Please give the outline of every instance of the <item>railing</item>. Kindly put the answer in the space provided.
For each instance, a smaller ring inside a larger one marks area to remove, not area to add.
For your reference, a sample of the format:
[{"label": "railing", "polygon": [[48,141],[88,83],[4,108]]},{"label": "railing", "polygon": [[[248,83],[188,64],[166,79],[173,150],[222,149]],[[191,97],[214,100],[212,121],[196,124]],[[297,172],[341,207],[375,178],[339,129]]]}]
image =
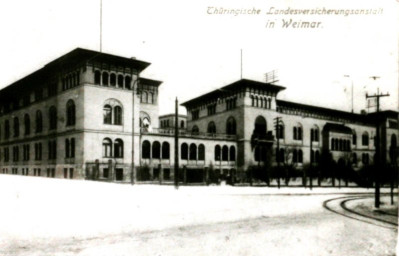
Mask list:
[{"label": "railing", "polygon": [[[202,138],[210,138],[223,139],[234,140],[238,137],[236,135],[222,134],[212,133],[194,132],[186,131],[188,130],[179,129],[179,136],[187,137]],[[141,128],[141,130],[140,130],[142,134],[155,134],[160,135],[158,134],[174,135],[176,130],[172,129],[152,128]]]}]

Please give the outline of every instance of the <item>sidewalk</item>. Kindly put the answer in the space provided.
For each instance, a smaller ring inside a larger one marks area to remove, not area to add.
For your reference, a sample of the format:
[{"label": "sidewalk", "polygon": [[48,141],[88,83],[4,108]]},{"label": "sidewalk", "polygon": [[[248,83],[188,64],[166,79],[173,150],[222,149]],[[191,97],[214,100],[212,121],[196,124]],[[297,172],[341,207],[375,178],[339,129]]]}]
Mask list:
[{"label": "sidewalk", "polygon": [[387,223],[398,226],[398,199],[396,195],[394,198],[394,203],[395,204],[391,205],[391,201],[389,196],[383,195],[380,199],[381,203],[379,208],[374,208],[374,198],[365,198],[348,200],[342,203],[342,207],[356,214],[382,222]]}]

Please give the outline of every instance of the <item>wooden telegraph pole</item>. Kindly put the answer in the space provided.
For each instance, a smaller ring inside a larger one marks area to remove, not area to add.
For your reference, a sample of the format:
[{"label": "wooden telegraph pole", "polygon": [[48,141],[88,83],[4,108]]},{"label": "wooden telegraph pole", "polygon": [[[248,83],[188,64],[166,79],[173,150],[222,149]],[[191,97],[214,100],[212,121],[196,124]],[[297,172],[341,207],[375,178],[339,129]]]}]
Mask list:
[{"label": "wooden telegraph pole", "polygon": [[[379,208],[380,204],[380,186],[379,175],[379,171],[381,167],[380,162],[381,164],[381,159],[380,130],[380,121],[379,114],[378,116],[379,110],[380,98],[390,96],[387,92],[387,94],[380,94],[378,89],[377,94],[371,95],[366,94],[366,99],[372,98],[376,98],[376,114],[377,112],[376,119],[376,139],[375,143],[376,153],[375,164],[376,168],[375,179],[375,208]],[[380,77],[374,76],[373,75],[372,79],[375,80],[379,78]]]}]

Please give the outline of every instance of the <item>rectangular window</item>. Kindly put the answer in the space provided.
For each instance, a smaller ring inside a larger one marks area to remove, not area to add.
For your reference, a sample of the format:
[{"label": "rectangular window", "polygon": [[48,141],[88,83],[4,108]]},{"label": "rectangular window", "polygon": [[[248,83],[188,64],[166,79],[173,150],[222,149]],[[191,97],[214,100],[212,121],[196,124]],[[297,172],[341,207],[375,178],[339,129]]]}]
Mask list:
[{"label": "rectangular window", "polygon": [[35,143],[35,160],[42,160],[42,144],[40,143]]},{"label": "rectangular window", "polygon": [[66,168],[64,168],[64,178],[68,178],[68,169]]},{"label": "rectangular window", "polygon": [[73,179],[73,176],[74,170],[75,169],[71,168],[69,170],[69,178],[72,179]]},{"label": "rectangular window", "polygon": [[196,110],[192,111],[192,120],[197,120],[199,117],[199,110]]},{"label": "rectangular window", "polygon": [[13,147],[13,160],[14,162],[19,161],[19,150],[18,146],[14,146],[16,147]]},{"label": "rectangular window", "polygon": [[213,104],[207,107],[208,112],[208,116],[213,115],[216,113],[216,104]]},{"label": "rectangular window", "polygon": [[9,148],[4,148],[4,162],[8,162],[9,160]]},{"label": "rectangular window", "polygon": [[115,171],[115,176],[116,180],[121,181],[123,180],[123,169],[121,168],[116,168]]},{"label": "rectangular window", "polygon": [[103,171],[103,178],[109,178],[109,169],[108,168],[104,168]]}]

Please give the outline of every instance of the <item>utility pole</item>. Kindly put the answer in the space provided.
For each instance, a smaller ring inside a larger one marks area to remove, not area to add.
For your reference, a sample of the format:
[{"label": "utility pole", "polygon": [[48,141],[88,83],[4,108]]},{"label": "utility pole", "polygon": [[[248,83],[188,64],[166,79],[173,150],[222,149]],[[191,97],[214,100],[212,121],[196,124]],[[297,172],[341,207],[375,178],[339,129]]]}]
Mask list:
[{"label": "utility pole", "polygon": [[278,187],[280,190],[280,157],[281,157],[279,144],[279,140],[281,131],[280,126],[281,117],[276,117],[275,119],[274,117],[275,123],[276,134],[277,144],[276,154],[277,168],[277,179]]},{"label": "utility pole", "polygon": [[[376,139],[375,143],[376,153],[375,164],[376,168],[375,179],[375,208],[379,208],[380,204],[380,187],[379,174],[381,159],[380,130],[379,106],[381,97],[386,97],[390,95],[388,94],[380,94],[378,89],[377,94],[371,95],[366,94],[366,99],[371,98],[376,98],[376,108],[377,106],[376,113]],[[374,80],[378,79],[380,77],[374,76],[370,77]]]},{"label": "utility pole", "polygon": [[174,178],[175,188],[178,189],[179,183],[179,155],[178,148],[179,150],[178,139],[179,134],[178,123],[178,100],[176,96],[175,105],[175,146],[175,151],[174,149],[175,155],[174,174]]}]

